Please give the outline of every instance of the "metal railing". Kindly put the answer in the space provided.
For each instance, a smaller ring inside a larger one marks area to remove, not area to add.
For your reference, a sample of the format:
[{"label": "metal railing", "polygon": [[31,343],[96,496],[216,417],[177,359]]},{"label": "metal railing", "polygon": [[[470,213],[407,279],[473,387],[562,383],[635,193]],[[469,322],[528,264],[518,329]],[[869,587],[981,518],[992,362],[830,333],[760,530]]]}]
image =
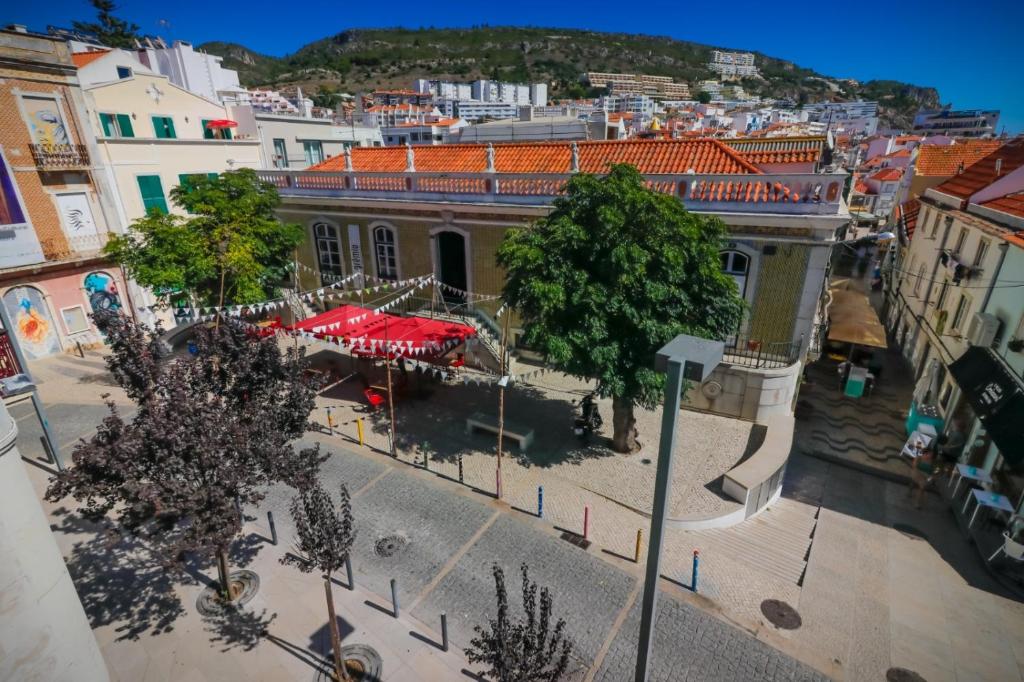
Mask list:
[{"label": "metal railing", "polygon": [[22,372],[10,338],[6,330],[0,328],[0,380],[23,373]]},{"label": "metal railing", "polygon": [[723,362],[732,365],[736,365],[754,368],[783,368],[796,363],[800,358],[802,340],[798,342],[767,342],[746,337],[736,337],[726,341],[725,352]]},{"label": "metal railing", "polygon": [[36,167],[41,170],[61,170],[87,167],[91,164],[87,146],[74,144],[29,144],[30,150]]},{"label": "metal railing", "polygon": [[[261,179],[274,185],[283,197],[346,197],[534,205],[546,205],[563,191],[572,173],[402,172],[337,172],[302,170],[257,170]],[[840,213],[845,173],[791,174],[685,174],[645,174],[648,186],[657,191],[676,196],[691,210],[827,215]]]}]

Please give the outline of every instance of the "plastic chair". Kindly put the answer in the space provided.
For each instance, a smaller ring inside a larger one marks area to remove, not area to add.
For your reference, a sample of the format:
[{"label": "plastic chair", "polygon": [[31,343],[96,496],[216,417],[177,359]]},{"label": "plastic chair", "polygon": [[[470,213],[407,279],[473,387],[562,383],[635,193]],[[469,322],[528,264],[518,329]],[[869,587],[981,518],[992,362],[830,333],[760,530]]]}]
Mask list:
[{"label": "plastic chair", "polygon": [[382,406],[385,401],[383,396],[372,388],[366,388],[363,392],[371,410],[371,411],[375,411]]},{"label": "plastic chair", "polygon": [[998,555],[1002,553],[1012,560],[1019,562],[1024,561],[1024,544],[1013,540],[1009,531],[1004,531],[1003,535],[1004,539],[1004,543],[995,551],[989,559],[989,563],[995,560]]}]

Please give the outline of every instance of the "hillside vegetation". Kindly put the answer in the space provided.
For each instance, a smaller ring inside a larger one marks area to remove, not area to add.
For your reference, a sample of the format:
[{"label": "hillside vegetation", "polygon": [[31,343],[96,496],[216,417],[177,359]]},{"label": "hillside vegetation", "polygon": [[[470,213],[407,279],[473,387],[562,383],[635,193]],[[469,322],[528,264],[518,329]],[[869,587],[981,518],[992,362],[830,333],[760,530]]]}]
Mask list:
[{"label": "hillside vegetation", "polygon": [[[716,75],[705,67],[713,47],[664,37],[528,27],[478,27],[463,29],[353,29],[305,45],[295,53],[281,58],[258,54],[237,43],[210,42],[200,47],[224,58],[225,66],[238,70],[244,86],[299,85],[311,94],[368,92],[377,88],[410,87],[412,79],[419,77],[465,81],[483,77],[521,82],[549,82],[551,97],[576,97],[589,94],[578,80],[584,71],[607,71],[664,75],[690,84]],[[893,81],[858,82],[828,77],[788,61],[757,53],[757,64],[765,78],[744,79],[741,84],[750,93],[802,102],[867,99],[879,100],[885,124],[906,128],[918,108],[938,106],[939,96],[937,90]]]}]

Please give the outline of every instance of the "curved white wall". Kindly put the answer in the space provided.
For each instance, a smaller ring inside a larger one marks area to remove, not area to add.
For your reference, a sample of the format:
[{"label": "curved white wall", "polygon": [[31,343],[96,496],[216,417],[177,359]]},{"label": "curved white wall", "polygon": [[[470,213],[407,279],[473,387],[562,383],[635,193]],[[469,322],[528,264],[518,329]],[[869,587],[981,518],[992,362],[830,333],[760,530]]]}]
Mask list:
[{"label": "curved white wall", "polygon": [[0,402],[0,680],[52,682],[109,682],[108,672],[73,584],[15,444],[17,426],[4,405]]}]

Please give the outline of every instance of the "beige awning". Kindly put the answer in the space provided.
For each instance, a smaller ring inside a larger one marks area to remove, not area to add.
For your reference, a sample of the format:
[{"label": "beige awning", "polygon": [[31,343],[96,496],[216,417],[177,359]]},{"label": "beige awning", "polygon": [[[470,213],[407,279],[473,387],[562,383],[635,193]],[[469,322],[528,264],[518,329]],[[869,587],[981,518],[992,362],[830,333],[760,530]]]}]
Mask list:
[{"label": "beige awning", "polygon": [[886,333],[874,309],[861,289],[863,285],[860,281],[852,281],[848,279],[835,279],[830,287],[831,302],[828,309],[830,323],[828,341],[887,349]]}]

